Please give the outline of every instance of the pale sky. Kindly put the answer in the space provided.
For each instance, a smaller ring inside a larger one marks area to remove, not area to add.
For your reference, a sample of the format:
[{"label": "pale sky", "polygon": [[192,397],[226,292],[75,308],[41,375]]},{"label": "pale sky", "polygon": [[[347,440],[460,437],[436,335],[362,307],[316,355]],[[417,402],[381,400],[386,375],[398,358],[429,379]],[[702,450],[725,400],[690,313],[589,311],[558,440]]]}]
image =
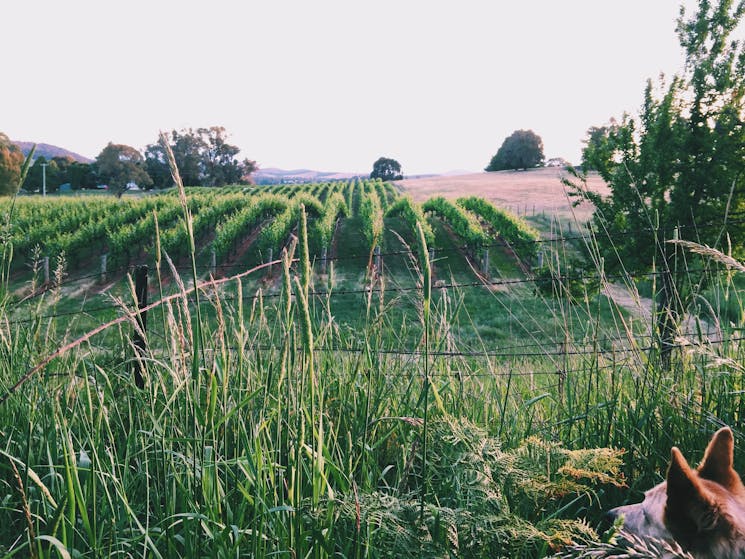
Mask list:
[{"label": "pale sky", "polygon": [[[5,1],[0,12],[3,82],[0,100],[0,129],[13,139],[55,144],[94,158],[109,141],[142,149],[157,140],[159,130],[223,125],[243,156],[257,161],[260,166],[369,173],[378,156],[393,157],[407,174],[483,169],[506,137],[517,129],[532,129],[543,138],[546,157],[563,157],[577,163],[587,129],[640,108],[646,79],[680,71],[684,58],[674,31],[680,0],[374,0],[210,0],[192,1],[130,0],[126,2],[69,0]],[[685,0],[689,13],[696,1]]]}]

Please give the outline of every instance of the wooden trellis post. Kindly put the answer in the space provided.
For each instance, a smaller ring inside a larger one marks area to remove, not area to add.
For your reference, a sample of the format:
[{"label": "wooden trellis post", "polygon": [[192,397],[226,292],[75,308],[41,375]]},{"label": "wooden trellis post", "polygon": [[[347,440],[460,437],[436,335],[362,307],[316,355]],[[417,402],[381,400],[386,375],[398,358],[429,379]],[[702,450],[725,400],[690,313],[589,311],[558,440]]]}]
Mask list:
[{"label": "wooden trellis post", "polygon": [[101,255],[100,283],[105,283],[107,280],[107,260],[109,254],[105,253]]},{"label": "wooden trellis post", "polygon": [[137,300],[138,312],[136,317],[138,328],[134,328],[133,340],[133,344],[135,352],[135,358],[133,362],[133,372],[135,383],[138,388],[144,388],[144,375],[146,371],[145,359],[146,347],[146,342],[144,336],[147,328],[146,311],[141,310],[147,306],[148,274],[148,266],[144,265],[136,267],[135,276],[135,295]]}]

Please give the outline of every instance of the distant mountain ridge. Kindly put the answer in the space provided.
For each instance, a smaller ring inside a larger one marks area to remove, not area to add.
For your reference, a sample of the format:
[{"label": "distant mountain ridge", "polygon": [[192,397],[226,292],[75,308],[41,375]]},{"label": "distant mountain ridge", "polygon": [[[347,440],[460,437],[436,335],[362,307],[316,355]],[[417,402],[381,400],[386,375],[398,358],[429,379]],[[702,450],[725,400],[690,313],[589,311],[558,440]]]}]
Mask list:
[{"label": "distant mountain ridge", "polygon": [[306,169],[285,170],[276,168],[267,168],[265,169],[260,169],[252,174],[254,181],[258,184],[288,184],[314,182],[320,182],[338,180],[344,180],[356,177],[366,177],[366,174],[358,173],[330,172],[318,171]]},{"label": "distant mountain ridge", "polygon": [[[36,150],[34,156],[35,158],[42,157],[48,160],[54,157],[69,157],[78,162],[83,163],[91,163],[94,161],[89,158],[61,147],[44,143],[36,143]],[[30,152],[35,142],[19,141],[14,140],[13,143],[19,146],[25,156]]]},{"label": "distant mountain ridge", "polygon": [[[301,169],[287,170],[276,168],[260,169],[251,175],[257,184],[297,184],[313,182],[320,182],[340,180],[346,180],[354,178],[369,178],[369,173],[361,173],[339,172],[333,171],[329,172],[306,169]],[[439,175],[436,174],[419,174],[415,175],[405,175],[407,179],[431,177]],[[471,171],[453,171],[445,175],[457,175],[469,173]]]}]

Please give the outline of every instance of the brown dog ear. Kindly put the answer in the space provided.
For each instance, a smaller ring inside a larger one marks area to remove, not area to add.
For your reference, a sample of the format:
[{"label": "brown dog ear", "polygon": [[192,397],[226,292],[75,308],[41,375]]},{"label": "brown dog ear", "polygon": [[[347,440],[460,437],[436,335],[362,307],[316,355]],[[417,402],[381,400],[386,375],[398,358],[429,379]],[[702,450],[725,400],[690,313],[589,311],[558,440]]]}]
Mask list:
[{"label": "brown dog ear", "polygon": [[732,432],[728,427],[724,427],[714,434],[706,450],[702,461],[698,468],[699,475],[704,478],[715,482],[730,490],[742,489],[742,483],[739,476],[733,468],[734,448],[734,440]]},{"label": "brown dog ear", "polygon": [[667,476],[667,500],[665,512],[666,523],[677,533],[676,537],[688,535],[711,530],[718,526],[720,518],[719,511],[715,501],[699,479],[695,471],[691,469],[687,462],[678,448],[673,447],[671,454],[671,461]]}]

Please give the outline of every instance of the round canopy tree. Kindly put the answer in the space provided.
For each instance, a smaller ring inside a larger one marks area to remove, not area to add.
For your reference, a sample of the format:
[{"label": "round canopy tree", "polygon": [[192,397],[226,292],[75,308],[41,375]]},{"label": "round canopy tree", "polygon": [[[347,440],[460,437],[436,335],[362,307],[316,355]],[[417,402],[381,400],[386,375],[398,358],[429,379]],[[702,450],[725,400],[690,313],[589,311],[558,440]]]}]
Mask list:
[{"label": "round canopy tree", "polygon": [[374,163],[372,172],[369,177],[372,179],[378,178],[384,181],[399,180],[403,178],[402,175],[401,165],[396,160],[388,158],[381,157]]},{"label": "round canopy tree", "polygon": [[544,160],[543,143],[541,138],[531,130],[517,130],[504,140],[503,144],[492,158],[489,164],[485,169],[487,171],[495,171],[511,169],[526,169],[535,167],[541,165]]},{"label": "round canopy tree", "polygon": [[140,188],[147,189],[151,187],[153,183],[145,168],[144,159],[138,150],[128,145],[114,144],[110,142],[101,152],[96,159],[95,164],[99,179],[108,183],[109,187],[117,196],[121,196],[129,187],[130,182],[136,183]]},{"label": "round canopy tree", "polygon": [[12,195],[16,193],[20,186],[21,173],[24,161],[24,155],[18,146],[11,142],[7,135],[0,131],[0,195]]}]

